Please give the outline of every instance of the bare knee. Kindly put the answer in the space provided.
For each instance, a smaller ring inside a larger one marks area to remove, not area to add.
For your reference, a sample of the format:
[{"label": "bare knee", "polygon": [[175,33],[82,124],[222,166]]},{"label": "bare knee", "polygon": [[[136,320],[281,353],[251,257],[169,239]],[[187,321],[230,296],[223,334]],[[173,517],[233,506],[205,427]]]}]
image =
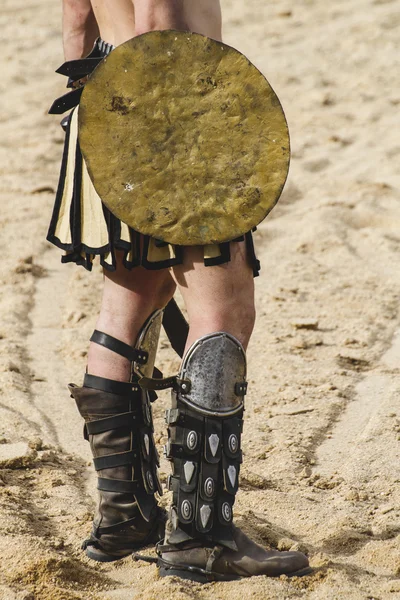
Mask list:
[{"label": "bare knee", "polygon": [[255,310],[254,303],[251,298],[245,299],[236,297],[223,304],[219,303],[214,305],[210,304],[206,307],[199,304],[198,309],[190,318],[190,338],[187,344],[191,343],[203,335],[217,331],[224,331],[236,337],[242,344],[246,348],[252,333],[255,322]]},{"label": "bare knee", "polygon": [[220,266],[210,267],[205,267],[203,261],[203,252],[195,247],[187,249],[186,262],[180,267],[174,269],[175,277],[185,302],[189,318],[190,329],[187,347],[201,336],[217,331],[225,331],[231,334],[247,347],[255,323],[254,290],[253,272],[248,262],[246,246],[242,241],[231,245],[231,261]]}]

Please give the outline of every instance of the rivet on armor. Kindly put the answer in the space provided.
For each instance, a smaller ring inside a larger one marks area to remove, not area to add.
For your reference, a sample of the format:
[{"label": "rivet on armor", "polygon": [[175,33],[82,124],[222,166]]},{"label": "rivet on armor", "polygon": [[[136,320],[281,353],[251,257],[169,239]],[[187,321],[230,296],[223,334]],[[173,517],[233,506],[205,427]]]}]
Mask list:
[{"label": "rivet on armor", "polygon": [[214,480],[210,477],[208,478],[207,478],[204,484],[204,492],[207,497],[210,498],[214,495],[215,485],[215,484]]},{"label": "rivet on armor", "polygon": [[153,477],[150,471],[147,471],[146,476],[147,482],[148,484],[150,489],[153,490],[154,488],[154,482]]},{"label": "rivet on armor", "polygon": [[198,437],[197,433],[194,431],[190,431],[187,437],[187,445],[190,450],[194,450],[195,449],[197,445]]},{"label": "rivet on armor", "polygon": [[216,434],[211,434],[209,437],[209,443],[212,454],[215,457],[218,450],[219,444],[219,436]]},{"label": "rivet on armor", "polygon": [[181,511],[182,515],[185,520],[189,520],[192,516],[192,506],[189,500],[184,500],[181,505]]},{"label": "rivet on armor", "polygon": [[148,434],[144,434],[144,443],[146,451],[147,456],[149,456],[150,452],[150,442]]},{"label": "rivet on armor", "polygon": [[224,502],[222,505],[222,515],[224,519],[226,522],[230,522],[232,518],[232,510],[230,505],[228,502]]},{"label": "rivet on armor", "polygon": [[232,487],[235,487],[236,479],[237,474],[236,469],[233,465],[230,465],[227,470],[228,476],[231,483]]},{"label": "rivet on armor", "polygon": [[195,465],[193,462],[187,461],[184,465],[184,473],[187,484],[189,484],[193,476],[195,469]]},{"label": "rivet on armor", "polygon": [[211,508],[207,505],[203,505],[200,509],[200,514],[201,522],[204,528],[206,527],[211,515]]},{"label": "rivet on armor", "polygon": [[238,449],[238,439],[236,435],[235,434],[231,434],[229,437],[228,442],[228,446],[231,453],[236,453]]}]

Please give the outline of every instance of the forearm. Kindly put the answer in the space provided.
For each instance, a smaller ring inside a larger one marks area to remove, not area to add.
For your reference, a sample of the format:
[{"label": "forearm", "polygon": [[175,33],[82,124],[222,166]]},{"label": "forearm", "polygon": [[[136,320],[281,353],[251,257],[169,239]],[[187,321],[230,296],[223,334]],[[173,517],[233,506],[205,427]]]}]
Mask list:
[{"label": "forearm", "polygon": [[63,0],[63,39],[64,55],[66,60],[72,60],[84,57],[90,52],[94,42],[99,34],[98,26],[91,6],[90,0]]},{"label": "forearm", "polygon": [[136,36],[148,31],[169,29],[186,30],[190,29],[185,19],[184,4],[184,0],[134,0],[135,18]]}]

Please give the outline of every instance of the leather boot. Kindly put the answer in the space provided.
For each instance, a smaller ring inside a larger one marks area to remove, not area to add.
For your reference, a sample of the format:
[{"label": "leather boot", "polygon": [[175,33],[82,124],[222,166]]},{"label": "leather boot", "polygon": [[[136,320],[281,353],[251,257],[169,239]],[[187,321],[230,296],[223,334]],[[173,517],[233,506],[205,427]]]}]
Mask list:
[{"label": "leather boot", "polygon": [[69,389],[85,422],[84,434],[90,445],[94,459],[94,466],[99,476],[98,481],[99,501],[90,538],[82,543],[87,555],[96,561],[107,562],[117,560],[150,543],[156,543],[163,537],[166,517],[164,512],[157,505],[155,493],[163,494],[157,471],[159,460],[154,441],[150,399],[155,399],[155,394],[142,390],[138,383],[139,378],[149,373],[153,374],[155,357],[163,311],[157,311],[145,322],[134,348],[102,332],[95,331],[90,340],[128,359],[131,363],[131,381],[126,383],[86,374],[83,388],[70,384]]},{"label": "leather boot", "polygon": [[216,580],[232,580],[256,575],[279,576],[283,574],[300,576],[310,572],[308,559],[302,552],[283,552],[265,549],[255,543],[233,524],[233,507],[238,486],[240,465],[242,461],[241,440],[245,394],[247,389],[245,353],[239,341],[225,332],[218,332],[198,339],[186,353],[178,376],[175,380],[171,409],[167,411],[168,437],[165,453],[173,465],[168,485],[173,494],[164,543],[158,546],[158,567],[161,576],[172,575],[201,582]]},{"label": "leather boot", "polygon": [[[70,391],[75,400],[80,413],[85,420],[85,437],[89,440],[94,460],[94,466],[99,475],[98,484],[99,501],[90,538],[84,542],[83,547],[90,558],[103,562],[114,561],[128,555],[133,551],[159,541],[163,536],[165,524],[165,516],[157,506],[154,494],[156,490],[161,494],[161,489],[156,472],[157,458],[151,431],[151,420],[146,421],[145,413],[151,409],[146,403],[142,404],[142,393],[138,385],[111,382],[126,394],[104,391],[87,386],[81,387],[69,386]],[[93,378],[89,377],[89,383],[94,384]]]}]

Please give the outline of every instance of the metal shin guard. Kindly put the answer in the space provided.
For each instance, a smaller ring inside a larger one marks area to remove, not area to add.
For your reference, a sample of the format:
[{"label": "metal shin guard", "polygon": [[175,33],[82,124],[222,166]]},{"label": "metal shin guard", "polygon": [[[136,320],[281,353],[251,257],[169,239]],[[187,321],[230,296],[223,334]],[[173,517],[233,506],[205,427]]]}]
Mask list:
[{"label": "metal shin guard", "polygon": [[218,544],[237,551],[237,546],[232,534],[233,507],[238,486],[239,472],[242,456],[240,447],[246,389],[246,359],[243,346],[232,336],[222,331],[202,337],[193,344],[184,357],[177,381],[176,391],[172,393],[172,408],[165,413],[168,426],[168,442],[165,448],[166,457],[172,462],[172,471],[168,484],[173,493],[173,500],[166,531],[165,544],[175,545],[194,540],[207,544]]},{"label": "metal shin guard", "polygon": [[[127,358],[132,364],[131,383],[126,383],[86,374],[83,387],[69,386],[70,391],[85,422],[84,431],[85,438],[90,442],[95,468],[98,473],[99,506],[94,521],[92,537],[85,546],[93,546],[111,555],[110,560],[123,556],[147,542],[158,540],[153,539],[159,516],[154,492],[163,493],[157,472],[159,460],[154,441],[151,407],[152,392],[143,391],[137,382],[141,374],[153,372],[163,312],[159,310],[152,314],[143,327],[134,348],[98,330],[93,333],[91,341]],[[107,560],[104,556],[100,559],[93,555],[98,560]]]}]

